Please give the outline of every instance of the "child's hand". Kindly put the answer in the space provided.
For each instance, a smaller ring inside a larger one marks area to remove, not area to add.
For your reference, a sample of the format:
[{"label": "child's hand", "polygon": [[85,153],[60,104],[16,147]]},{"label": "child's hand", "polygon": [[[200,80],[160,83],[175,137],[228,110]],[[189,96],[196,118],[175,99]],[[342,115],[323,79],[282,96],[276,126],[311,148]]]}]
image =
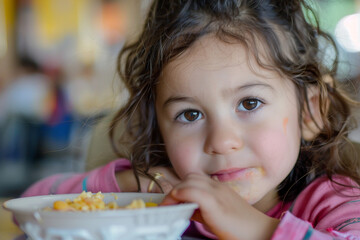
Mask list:
[{"label": "child's hand", "polygon": [[[179,178],[172,168],[164,167],[154,167],[149,170],[149,173],[154,176],[157,181],[160,185],[164,193],[168,193],[172,190],[175,185],[179,184],[181,180]],[[142,192],[147,192],[162,193],[162,192],[158,185],[154,182],[148,178],[141,177]]]},{"label": "child's hand", "polygon": [[278,224],[278,220],[267,216],[253,207],[242,198],[234,191],[226,185],[216,181],[207,176],[195,174],[190,174],[167,195],[162,204],[163,205],[176,204],[182,202],[194,202],[199,204],[199,209],[195,211],[192,220],[200,222],[204,224],[216,235],[221,239],[225,239],[229,240],[236,239],[269,239]]},{"label": "child's hand", "polygon": [[[169,193],[176,184],[180,183],[180,180],[176,174],[171,168],[161,167],[154,167],[149,170],[149,173],[153,175],[157,180],[157,181],[161,186],[164,193]],[[138,189],[135,177],[132,169],[121,171],[116,173],[116,177],[117,181],[119,187],[122,192],[136,192]],[[153,182],[152,180],[147,177],[143,176],[139,176],[141,188],[141,192],[149,192],[160,193],[162,192],[158,185]]]}]

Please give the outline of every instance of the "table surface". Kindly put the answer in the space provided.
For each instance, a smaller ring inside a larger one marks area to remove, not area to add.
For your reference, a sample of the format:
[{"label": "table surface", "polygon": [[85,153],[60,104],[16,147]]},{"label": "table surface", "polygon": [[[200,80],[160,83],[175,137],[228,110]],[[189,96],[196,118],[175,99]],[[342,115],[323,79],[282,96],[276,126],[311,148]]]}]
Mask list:
[{"label": "table surface", "polygon": [[0,235],[0,239],[3,240],[13,240],[17,238],[22,235],[23,235],[23,233],[13,221],[12,219],[12,215],[9,211],[5,210],[2,206],[5,201],[9,199],[5,198],[0,198]]}]

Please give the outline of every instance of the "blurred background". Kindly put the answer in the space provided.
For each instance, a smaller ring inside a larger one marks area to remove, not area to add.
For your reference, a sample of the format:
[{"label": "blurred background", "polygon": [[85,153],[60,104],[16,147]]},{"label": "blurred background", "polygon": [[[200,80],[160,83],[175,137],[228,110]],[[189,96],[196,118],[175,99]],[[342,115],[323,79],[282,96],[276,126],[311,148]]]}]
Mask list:
[{"label": "blurred background", "polygon": [[[106,128],[98,124],[122,104],[127,96],[121,85],[116,72],[116,58],[125,41],[135,37],[140,31],[144,17],[151,0],[0,0],[0,197],[16,197],[34,181],[55,173],[81,171],[85,170],[88,162],[92,159],[110,157],[107,147],[99,147],[99,143],[92,140],[95,134],[102,134],[106,138]],[[334,36],[340,51],[339,79],[358,95],[360,68],[360,0],[314,0],[315,8],[319,11],[320,25]],[[351,135],[352,140],[360,141],[360,131],[355,130]],[[331,60],[332,51],[326,52]],[[96,151],[91,151],[94,145],[98,146]]]}]

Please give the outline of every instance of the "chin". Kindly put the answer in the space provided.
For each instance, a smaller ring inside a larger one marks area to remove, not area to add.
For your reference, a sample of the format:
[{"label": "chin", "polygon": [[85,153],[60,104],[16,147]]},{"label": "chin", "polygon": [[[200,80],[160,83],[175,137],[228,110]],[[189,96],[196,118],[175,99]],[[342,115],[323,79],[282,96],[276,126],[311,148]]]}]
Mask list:
[{"label": "chin", "polygon": [[249,183],[238,182],[234,181],[236,182],[223,182],[226,184],[251,205],[255,204],[261,200],[262,198],[262,194],[258,191],[256,186],[252,185],[249,185]]}]

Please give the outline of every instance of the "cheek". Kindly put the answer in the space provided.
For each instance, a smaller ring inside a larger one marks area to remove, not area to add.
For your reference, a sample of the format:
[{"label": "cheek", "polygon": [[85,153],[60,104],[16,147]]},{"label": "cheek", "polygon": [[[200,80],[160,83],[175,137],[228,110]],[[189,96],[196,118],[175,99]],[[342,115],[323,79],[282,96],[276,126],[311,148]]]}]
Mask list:
[{"label": "cheek", "polygon": [[192,172],[196,172],[197,168],[196,166],[197,162],[196,159],[199,159],[198,153],[196,150],[196,145],[191,140],[189,141],[177,141],[166,144],[167,148],[167,153],[170,160],[175,171],[179,176],[181,178],[183,178],[188,174]]},{"label": "cheek", "polygon": [[291,170],[297,159],[299,150],[300,137],[298,132],[291,132],[288,127],[286,132],[282,127],[277,130],[273,130],[263,131],[258,135],[257,150],[257,154],[259,155],[266,172],[278,173],[283,172],[286,174]]},{"label": "cheek", "polygon": [[286,139],[285,135],[278,132],[268,131],[269,132],[262,133],[260,139],[258,143],[258,147],[268,156],[274,159],[279,159],[279,158],[284,152],[286,148],[287,142],[286,144]]}]

